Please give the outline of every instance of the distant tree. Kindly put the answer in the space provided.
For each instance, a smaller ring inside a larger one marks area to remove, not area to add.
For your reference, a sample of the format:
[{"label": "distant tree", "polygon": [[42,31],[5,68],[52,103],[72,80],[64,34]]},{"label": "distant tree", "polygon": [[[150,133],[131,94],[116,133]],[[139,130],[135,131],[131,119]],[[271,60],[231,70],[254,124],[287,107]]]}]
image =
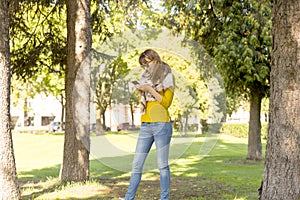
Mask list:
[{"label": "distant tree", "polygon": [[113,104],[118,104],[129,105],[131,118],[132,122],[131,125],[134,126],[135,124],[135,119],[134,117],[135,109],[139,104],[139,98],[138,100],[139,95],[138,92],[133,86],[130,82],[132,80],[128,80],[126,79],[127,71],[126,74],[123,75],[122,78],[117,81],[115,86],[113,89],[112,95],[111,99]]},{"label": "distant tree", "polygon": [[0,99],[0,153],[1,160],[0,167],[0,199],[6,200],[15,199],[21,199],[19,187],[16,170],[15,159],[13,150],[13,146],[10,121],[10,75],[11,71],[10,66],[10,58],[9,35],[9,16],[8,18],[9,9],[8,2],[5,0],[0,2],[0,26],[1,24],[0,33],[0,94],[1,92]]},{"label": "distant tree", "polygon": [[270,105],[270,116],[264,173],[263,186],[261,200],[281,200],[283,199],[296,200],[300,199],[300,146],[300,84],[300,18],[300,0],[289,1],[281,0],[276,0],[273,5],[272,19],[273,25],[273,44],[271,76]]},{"label": "distant tree", "polygon": [[128,68],[126,62],[125,62],[119,57],[109,64],[105,65],[106,64],[100,65],[100,72],[97,78],[97,80],[95,92],[95,96],[93,102],[96,104],[98,113],[101,117],[96,120],[96,133],[99,134],[103,134],[104,131],[106,127],[105,112],[108,106],[111,105],[112,96],[114,88],[117,86],[117,81],[121,79],[125,76],[128,71]]},{"label": "distant tree", "polygon": [[[260,117],[261,103],[262,98],[269,95],[269,80],[271,49],[271,1],[260,1],[256,0],[242,1],[208,1],[202,0],[200,1],[191,1],[184,3],[181,1],[163,1],[167,15],[159,17],[164,24],[178,32],[183,32],[187,37],[191,38],[200,43],[213,58],[223,78],[227,97],[239,100],[242,96],[250,101],[250,115],[248,141],[248,149],[247,158],[253,160],[262,160],[261,129]],[[235,103],[237,101],[228,101]],[[236,106],[227,106],[230,108]]]},{"label": "distant tree", "polygon": [[244,95],[250,101],[250,115],[248,137],[248,149],[247,158],[253,160],[262,160],[261,128],[261,124],[260,120],[262,99],[269,94],[269,80],[271,52],[271,3],[267,1],[250,1],[245,3],[233,3],[228,16],[226,12],[227,19],[224,19],[222,31],[219,38],[219,44],[215,55],[217,64],[224,79],[225,87],[228,94],[233,95]]},{"label": "distant tree", "polygon": [[[144,1],[130,0],[132,1],[106,0],[94,0],[91,7],[92,15],[91,14],[93,37],[93,58],[96,58],[98,63],[96,67],[92,66],[92,70],[95,71],[98,77],[96,77],[92,73],[92,82],[94,85],[92,88],[95,97],[91,100],[96,104],[96,134],[103,134],[104,130],[106,129],[105,114],[106,109],[110,106],[113,99],[120,103],[122,97],[118,96],[113,96],[113,91],[117,91],[119,83],[121,77],[125,75],[127,68],[126,62],[123,58],[124,54],[128,53],[127,50],[135,45],[135,44],[128,42],[127,38],[122,37],[118,38],[119,34],[123,33],[127,31],[136,30],[140,22],[141,16],[145,7]],[[103,43],[113,37],[124,40],[112,40],[111,50],[112,49],[119,54],[116,55],[108,55],[104,54]],[[125,94],[124,91],[119,90],[121,94]],[[118,100],[114,97],[120,98]],[[130,103],[134,103],[131,100]]]},{"label": "distant tree", "polygon": [[60,178],[61,180],[72,181],[85,181],[89,179],[90,175],[89,163],[90,143],[90,137],[89,133],[90,125],[90,78],[91,56],[91,35],[90,12],[90,0],[66,0],[67,8],[67,61],[65,81],[66,93],[66,116],[65,135],[63,161],[61,169]]}]

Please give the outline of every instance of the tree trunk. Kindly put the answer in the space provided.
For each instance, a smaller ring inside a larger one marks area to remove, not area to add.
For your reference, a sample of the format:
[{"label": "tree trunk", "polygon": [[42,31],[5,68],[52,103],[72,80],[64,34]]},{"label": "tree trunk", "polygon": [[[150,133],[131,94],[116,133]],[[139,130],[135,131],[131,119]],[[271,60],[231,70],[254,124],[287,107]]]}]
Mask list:
[{"label": "tree trunk", "polygon": [[183,131],[184,129],[182,119],[183,121],[182,116],[183,115],[179,115],[177,121],[178,119],[178,129],[181,136],[185,135],[184,134]]},{"label": "tree trunk", "polygon": [[184,135],[187,135],[188,133],[188,117],[189,117],[187,113],[185,113],[184,124],[183,123],[184,129]]},{"label": "tree trunk", "polygon": [[103,124],[102,122],[102,127],[105,133],[106,127],[106,122],[105,113],[106,112],[102,113],[102,120]]},{"label": "tree trunk", "polygon": [[248,140],[248,150],[247,159],[252,160],[262,160],[262,153],[261,132],[261,124],[260,120],[261,106],[262,95],[260,95],[259,89],[254,88],[251,92],[252,93],[250,97],[250,119],[249,123]]},{"label": "tree trunk", "polygon": [[299,188],[300,184],[300,131],[300,49],[300,0],[287,1],[283,0],[274,1],[273,10],[273,46],[271,74],[270,107],[270,117],[264,174],[263,187],[261,199],[266,200],[280,200],[284,199],[293,200],[300,200],[300,194]]},{"label": "tree trunk", "polygon": [[62,94],[59,96],[61,97],[60,101],[61,105],[61,113],[60,126],[60,130],[61,132],[64,131],[64,126],[65,118],[64,120],[65,114],[65,106],[64,95]]},{"label": "tree trunk", "polygon": [[102,115],[101,110],[98,110],[97,114],[96,112],[96,135],[104,135],[104,133],[102,121],[101,118],[102,120]]},{"label": "tree trunk", "polygon": [[22,127],[27,127],[28,125],[28,100],[26,96],[24,99],[23,112],[24,118],[23,122],[24,126]]},{"label": "tree trunk", "polygon": [[104,132],[101,120],[101,118],[97,118],[96,121],[96,135],[104,135]]},{"label": "tree trunk", "polygon": [[89,164],[90,138],[89,131],[90,127],[90,111],[89,107],[90,103],[90,87],[91,43],[90,7],[90,3],[89,0],[67,0],[67,29],[68,33],[67,38],[67,55],[66,78],[65,82],[66,90],[66,120],[63,162],[60,175],[60,180],[73,181],[84,181],[88,180],[90,175]]},{"label": "tree trunk", "polygon": [[0,31],[0,93],[0,156],[1,160],[0,165],[0,199],[3,200],[17,199],[21,199],[16,170],[15,160],[14,156],[13,147],[12,137],[10,123],[10,56],[9,39],[8,2],[5,0],[0,2],[0,22],[1,26]]},{"label": "tree trunk", "polygon": [[198,129],[197,134],[201,134],[199,135],[203,134],[202,127],[203,129],[202,122],[201,118],[199,118],[198,121]]}]

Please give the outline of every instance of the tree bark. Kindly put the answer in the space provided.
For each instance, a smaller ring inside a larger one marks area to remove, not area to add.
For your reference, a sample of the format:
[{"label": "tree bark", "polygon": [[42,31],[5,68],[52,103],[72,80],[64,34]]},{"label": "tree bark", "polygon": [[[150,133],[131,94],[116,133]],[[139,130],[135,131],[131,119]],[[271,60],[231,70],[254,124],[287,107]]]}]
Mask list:
[{"label": "tree bark", "polygon": [[21,199],[18,181],[17,177],[12,138],[10,123],[11,122],[10,117],[10,56],[9,39],[8,2],[5,0],[0,2],[0,22],[1,26],[0,31],[0,161],[0,199],[3,200],[17,199]]},{"label": "tree bark", "polygon": [[63,130],[64,132],[65,127],[64,129],[65,115],[65,104],[64,95],[62,94],[60,95],[61,99],[60,97],[61,109],[61,114],[60,125],[61,123],[60,128],[61,133]]},{"label": "tree bark", "polygon": [[102,120],[102,115],[98,109],[98,112],[96,114],[96,135],[104,135],[104,133],[103,124],[101,118]]},{"label": "tree bark", "polygon": [[102,127],[105,133],[106,127],[106,122],[105,113],[106,112],[102,113],[102,120],[103,124],[102,122]]},{"label": "tree bark", "polygon": [[131,124],[133,128],[135,125],[134,112],[134,110],[132,102],[130,100],[129,104],[130,108],[130,113],[132,121],[132,124]]},{"label": "tree bark", "polygon": [[284,199],[293,200],[300,200],[300,189],[299,191],[300,181],[300,130],[300,36],[300,0],[284,1],[286,0],[275,0],[273,7],[273,46],[271,74],[270,107],[270,117],[264,174],[263,187],[261,199],[266,200],[280,200]]},{"label": "tree bark", "polygon": [[252,160],[262,160],[262,152],[261,133],[261,125],[260,118],[261,110],[261,106],[262,94],[261,96],[258,88],[254,88],[251,92],[250,101],[250,119],[249,123],[248,140],[248,150],[247,159]]},{"label": "tree bark", "polygon": [[88,180],[90,175],[89,162],[90,140],[90,136],[89,132],[90,126],[90,111],[89,107],[90,103],[90,85],[91,45],[90,5],[89,0],[67,0],[67,29],[68,33],[67,38],[67,60],[65,86],[66,88],[66,124],[63,161],[60,175],[60,179],[66,181],[84,181]]}]

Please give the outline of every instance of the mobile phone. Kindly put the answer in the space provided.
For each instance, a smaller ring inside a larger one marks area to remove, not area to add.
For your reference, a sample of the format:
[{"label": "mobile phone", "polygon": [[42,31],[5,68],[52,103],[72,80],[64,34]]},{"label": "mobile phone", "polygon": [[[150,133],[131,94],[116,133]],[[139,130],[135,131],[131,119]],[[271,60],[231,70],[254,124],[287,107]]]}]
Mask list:
[{"label": "mobile phone", "polygon": [[137,81],[131,81],[134,85],[138,85],[141,84]]}]

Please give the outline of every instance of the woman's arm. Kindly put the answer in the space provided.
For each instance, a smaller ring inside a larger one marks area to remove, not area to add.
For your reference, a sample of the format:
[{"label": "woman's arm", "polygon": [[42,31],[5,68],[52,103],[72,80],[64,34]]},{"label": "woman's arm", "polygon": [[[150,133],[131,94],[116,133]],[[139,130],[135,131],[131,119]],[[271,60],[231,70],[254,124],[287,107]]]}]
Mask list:
[{"label": "woman's arm", "polygon": [[160,103],[162,105],[166,108],[170,108],[169,107],[171,104],[173,99],[174,93],[173,89],[171,88],[169,88],[165,90],[163,94],[162,99]]},{"label": "woman's arm", "polygon": [[149,85],[137,85],[136,88],[141,91],[146,91],[152,94],[155,99],[166,108],[168,108],[171,104],[173,99],[173,95],[174,95],[173,89],[169,88],[164,91],[163,96],[155,90]]}]

